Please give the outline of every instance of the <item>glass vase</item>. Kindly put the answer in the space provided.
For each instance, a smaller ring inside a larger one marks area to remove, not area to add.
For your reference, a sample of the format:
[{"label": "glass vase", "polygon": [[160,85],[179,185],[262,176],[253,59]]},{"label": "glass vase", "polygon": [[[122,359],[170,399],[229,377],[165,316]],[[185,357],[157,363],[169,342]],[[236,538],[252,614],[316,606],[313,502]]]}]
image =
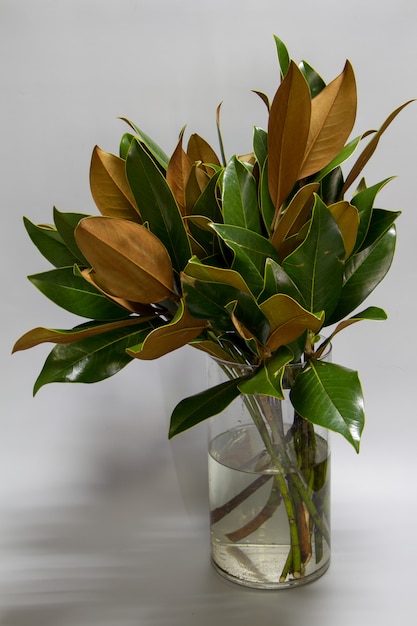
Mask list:
[{"label": "glass vase", "polygon": [[[316,580],[327,570],[330,560],[330,459],[328,431],[313,425],[296,414],[289,399],[289,391],[302,365],[287,365],[283,381],[286,399],[280,400],[267,396],[255,395],[241,396],[219,415],[209,420],[209,484],[211,555],[212,562],[217,571],[227,579],[245,586],[263,589],[277,589],[299,586]],[[231,377],[249,373],[251,367],[210,359],[209,370],[209,386]]]}]

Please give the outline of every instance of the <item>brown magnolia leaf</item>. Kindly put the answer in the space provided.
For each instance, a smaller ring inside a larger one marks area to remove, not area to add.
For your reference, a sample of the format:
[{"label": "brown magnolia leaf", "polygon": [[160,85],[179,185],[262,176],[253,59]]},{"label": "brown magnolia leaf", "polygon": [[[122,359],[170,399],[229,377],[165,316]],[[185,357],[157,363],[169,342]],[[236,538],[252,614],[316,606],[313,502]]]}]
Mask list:
[{"label": "brown magnolia leaf", "polygon": [[117,217],[142,223],[141,217],[126,177],[125,170],[125,161],[117,156],[107,152],[96,146],[93,150],[90,167],[90,186],[92,195],[95,202],[102,215],[112,217]]},{"label": "brown magnolia leaf", "polygon": [[101,293],[110,300],[129,311],[133,313],[137,313],[141,315],[149,315],[152,311],[148,305],[140,302],[136,302],[117,297],[104,290],[97,280],[95,273],[93,269],[84,269],[79,272],[83,278],[97,289]]},{"label": "brown magnolia leaf", "polygon": [[154,316],[149,317],[135,318],[100,324],[77,330],[66,331],[57,329],[52,329],[41,327],[34,328],[20,337],[15,344],[12,352],[28,349],[45,342],[49,342],[57,344],[67,344],[75,342],[85,338],[104,333],[119,328],[134,325],[139,325],[154,318]]},{"label": "brown magnolia leaf", "polygon": [[194,206],[210,180],[210,178],[199,162],[192,165],[186,185],[185,192],[186,211],[186,215],[191,215]]},{"label": "brown magnolia leaf", "polygon": [[166,174],[166,179],[183,216],[185,213],[185,205],[186,207],[185,194],[186,184],[190,174],[192,163],[190,159],[184,150],[182,144],[184,129],[182,129],[178,143],[168,163]]},{"label": "brown magnolia leaf", "polygon": [[353,251],[356,242],[359,224],[359,216],[357,208],[352,205],[347,201],[340,201],[329,206],[329,210],[337,223],[341,232],[346,252],[346,258],[348,258]]},{"label": "brown magnolia leaf", "polygon": [[268,126],[268,184],[271,198],[277,212],[291,191],[298,178],[306,147],[310,127],[311,101],[309,87],[303,75],[295,63],[292,60],[289,69],[278,89],[271,105]]},{"label": "brown magnolia leaf", "polygon": [[312,101],[310,126],[307,144],[299,175],[300,180],[317,172],[327,165],[340,151],[344,146],[353,128],[356,116],[357,102],[356,81],[351,64],[347,60],[343,72],[324,88]]},{"label": "brown magnolia leaf", "polygon": [[277,350],[280,346],[289,344],[296,339],[306,330],[310,330],[317,333],[321,327],[324,319],[324,313],[319,316],[309,312],[289,296],[284,294],[275,294],[259,305],[262,311],[268,319],[270,326],[270,334],[266,343],[271,352]]},{"label": "brown magnolia leaf", "polygon": [[144,341],[140,346],[134,347],[127,349],[128,354],[133,357],[145,360],[149,360],[158,358],[166,354],[187,344],[198,336],[206,326],[205,320],[198,320],[190,316],[182,300],[181,304],[175,316],[171,322],[150,332]]},{"label": "brown magnolia leaf", "polygon": [[213,168],[208,165],[209,164],[220,166],[220,162],[215,152],[205,139],[195,133],[190,136],[187,146],[187,155],[192,163],[201,162],[202,166],[207,173],[211,176],[214,172]]},{"label": "brown magnolia leaf", "polygon": [[410,103],[415,101],[415,98],[406,102],[392,112],[384,122],[378,131],[375,133],[370,141],[359,156],[346,179],[341,192],[342,197],[353,182],[360,174],[367,163],[374,153],[378,145],[380,139],[382,135],[399,113]]},{"label": "brown magnolia leaf", "polygon": [[268,112],[270,111],[270,104],[268,96],[264,93],[260,91],[256,90],[252,90],[252,92],[259,96],[260,98],[264,103],[267,108]]},{"label": "brown magnolia leaf", "polygon": [[320,183],[311,183],[302,187],[294,196],[283,213],[281,214],[277,225],[270,238],[271,242],[279,253],[281,244],[288,238],[298,233],[307,220],[311,209],[314,203],[314,194],[319,190]]},{"label": "brown magnolia leaf", "polygon": [[75,231],[75,238],[80,249],[95,271],[95,280],[104,290],[117,297],[135,302],[156,303],[168,298],[175,298],[173,270],[169,255],[165,247],[155,235],[143,226],[127,220],[105,217],[87,217],[80,221]]}]

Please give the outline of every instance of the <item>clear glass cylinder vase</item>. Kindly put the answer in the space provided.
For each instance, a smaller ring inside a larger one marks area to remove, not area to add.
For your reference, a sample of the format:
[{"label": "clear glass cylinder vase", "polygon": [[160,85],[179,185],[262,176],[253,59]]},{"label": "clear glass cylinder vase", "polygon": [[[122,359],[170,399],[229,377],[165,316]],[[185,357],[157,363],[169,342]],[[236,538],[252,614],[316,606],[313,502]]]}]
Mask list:
[{"label": "clear glass cylinder vase", "polygon": [[[330,561],[330,457],[328,431],[313,425],[295,413],[289,398],[289,391],[302,365],[288,365],[284,377],[285,400],[260,395],[240,396],[225,411],[209,420],[209,483],[211,558],[215,569],[227,579],[245,586],[263,589],[277,589],[299,586],[315,580],[327,571]],[[233,376],[249,373],[251,367],[209,359],[208,371],[210,387]]]}]

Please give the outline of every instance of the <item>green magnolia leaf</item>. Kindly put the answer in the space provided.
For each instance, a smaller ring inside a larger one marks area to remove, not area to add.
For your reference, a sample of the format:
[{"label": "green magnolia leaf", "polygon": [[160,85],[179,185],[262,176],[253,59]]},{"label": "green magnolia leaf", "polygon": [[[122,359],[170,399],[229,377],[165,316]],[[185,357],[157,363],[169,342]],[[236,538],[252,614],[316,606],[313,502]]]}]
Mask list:
[{"label": "green magnolia leaf", "polygon": [[88,318],[98,320],[117,320],[128,316],[128,312],[124,309],[113,303],[98,291],[81,277],[74,274],[73,268],[69,267],[52,270],[29,276],[29,280],[47,297],[59,306],[72,313]]},{"label": "green magnolia leaf", "polygon": [[131,145],[126,162],[127,178],[140,211],[143,221],[148,223],[150,229],[166,247],[175,270],[179,273],[185,266],[192,255],[190,245],[179,208],[165,179],[153,161],[136,139]]},{"label": "green magnolia leaf", "polygon": [[169,159],[166,153],[162,150],[158,144],[145,133],[129,120],[127,118],[121,117],[120,119],[124,121],[135,131],[136,135],[140,142],[147,150],[151,154],[154,159],[160,166],[163,171],[166,171],[168,167]]},{"label": "green magnolia leaf", "polygon": [[183,399],[175,408],[171,416],[169,435],[170,439],[176,435],[200,423],[208,418],[221,412],[236,398],[240,395],[239,384],[242,380],[238,378],[233,380],[229,380],[206,390],[193,396]]},{"label": "green magnolia leaf", "polygon": [[57,230],[69,251],[70,251],[81,265],[88,267],[89,265],[88,261],[84,257],[75,240],[74,231],[81,219],[89,216],[85,214],[60,212],[54,206],[54,222]]},{"label": "green magnolia leaf", "polygon": [[293,358],[293,352],[284,345],[276,352],[272,358],[267,361],[263,361],[262,365],[256,370],[255,374],[249,377],[239,384],[239,388],[242,393],[249,395],[265,395],[274,397],[280,400],[284,398],[282,386],[282,380],[285,367]]},{"label": "green magnolia leaf", "polygon": [[46,360],[43,368],[34,386],[34,395],[44,385],[54,382],[71,382],[94,383],[105,379],[117,373],[131,361],[132,357],[127,354],[126,349],[141,342],[154,328],[150,323],[138,329],[129,326],[86,338],[71,344],[56,345],[52,350]]},{"label": "green magnolia leaf", "polygon": [[257,196],[257,190],[255,180],[252,175],[248,170],[236,157],[232,157],[224,171],[222,196],[223,214],[225,224],[241,227],[250,231],[261,234],[261,226],[259,216]]},{"label": "green magnolia leaf", "polygon": [[71,266],[79,261],[68,248],[64,242],[61,236],[56,229],[50,226],[42,226],[33,224],[28,218],[24,217],[23,219],[26,230],[31,240],[45,258],[53,265],[57,268]]},{"label": "green magnolia leaf", "polygon": [[261,170],[264,166],[265,162],[267,158],[268,150],[268,137],[267,132],[263,129],[259,127],[254,127],[253,136],[253,147],[255,156]]},{"label": "green magnolia leaf", "polygon": [[257,269],[259,273],[263,275],[266,259],[271,258],[279,263],[279,257],[273,245],[265,238],[261,235],[238,226],[234,226],[226,224],[212,224],[212,227],[215,231],[222,239],[235,253],[240,249],[250,258]]},{"label": "green magnolia leaf", "polygon": [[258,302],[261,303],[276,294],[285,294],[289,296],[304,307],[305,307],[305,303],[303,297],[297,287],[281,266],[272,259],[267,259],[265,266],[264,285],[263,289],[258,298]]},{"label": "green magnolia leaf", "polygon": [[300,246],[283,261],[282,266],[286,273],[295,284],[302,295],[307,309],[312,312],[324,310],[327,318],[335,308],[339,300],[343,282],[343,272],[344,266],[342,260],[345,254],[343,239],[339,227],[327,207],[317,196],[311,221],[306,238]]},{"label": "green magnolia leaf", "polygon": [[237,300],[227,305],[227,309],[231,312],[233,322],[240,335],[247,341],[254,339],[257,344],[265,345],[267,341],[270,331],[270,326],[269,321],[256,302],[252,295],[241,292],[238,296]]},{"label": "green magnolia leaf", "polygon": [[310,90],[311,97],[313,98],[316,96],[325,88],[326,84],[322,78],[310,64],[304,60],[299,64],[299,68],[304,76],[309,86]]},{"label": "green magnolia leaf", "polygon": [[124,133],[120,141],[119,154],[119,156],[124,160],[126,160],[127,155],[130,148],[131,143],[134,138],[134,135],[130,133]]},{"label": "green magnolia leaf", "polygon": [[267,232],[270,236],[275,214],[275,209],[269,192],[268,179],[268,160],[266,157],[261,173],[258,192],[259,194],[259,203],[264,225]]},{"label": "green magnolia leaf", "polygon": [[383,209],[374,208],[372,212],[372,216],[366,236],[360,249],[363,250],[374,244],[389,230],[396,220],[401,215],[401,211],[390,211]]},{"label": "green magnolia leaf", "polygon": [[287,73],[290,65],[291,60],[287,49],[283,41],[274,34],[274,39],[276,46],[278,58],[281,70],[281,74],[284,78]]},{"label": "green magnolia leaf", "polygon": [[327,325],[337,322],[347,316],[358,307],[369,295],[381,281],[387,273],[391,265],[395,250],[396,236],[395,226],[392,226],[379,240],[360,252],[352,256],[346,264],[344,282],[337,307],[327,321]]},{"label": "green magnolia leaf", "polygon": [[298,375],[290,394],[291,401],[297,413],[305,419],[313,423],[343,435],[359,453],[360,440],[365,421],[363,397],[360,383],[357,372],[335,364],[324,362],[310,361],[308,366]]},{"label": "green magnolia leaf", "polygon": [[392,178],[387,178],[381,182],[370,187],[368,187],[358,192],[352,199],[350,203],[358,209],[359,219],[360,219],[358,233],[355,246],[355,251],[358,251],[362,246],[368,231],[372,216],[374,203],[376,196],[379,192]]},{"label": "green magnolia leaf", "polygon": [[240,291],[233,286],[211,282],[195,280],[183,275],[182,287],[185,298],[187,309],[192,316],[197,319],[211,320],[216,328],[225,332],[235,330],[230,318],[230,314],[226,307],[231,302],[235,301],[239,296]]}]

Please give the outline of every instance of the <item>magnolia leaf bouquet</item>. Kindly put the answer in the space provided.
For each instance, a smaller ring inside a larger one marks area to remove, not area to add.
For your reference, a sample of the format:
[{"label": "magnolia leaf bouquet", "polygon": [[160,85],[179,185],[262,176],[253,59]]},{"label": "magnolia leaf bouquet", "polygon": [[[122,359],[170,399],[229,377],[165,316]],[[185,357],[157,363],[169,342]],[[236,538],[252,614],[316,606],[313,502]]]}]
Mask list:
[{"label": "magnolia leaf bouquet", "polygon": [[[407,103],[395,110],[379,128],[350,138],[355,123],[357,97],[354,73],[350,62],[329,84],[306,62],[294,63],[281,39],[275,38],[280,70],[279,86],[272,100],[257,90],[268,114],[267,128],[253,127],[253,147],[247,155],[226,157],[220,128],[220,106],[216,116],[221,156],[200,136],[192,133],[185,147],[184,128],[170,157],[129,119],[117,155],[94,147],[90,171],[91,192],[101,216],[54,211],[52,225],[37,225],[25,217],[24,224],[31,240],[54,268],[28,278],[51,301],[85,320],[69,330],[36,327],[25,334],[14,345],[15,352],[46,342],[55,343],[35,383],[34,392],[49,382],[97,382],[113,375],[134,359],[156,359],[187,344],[221,361],[251,365],[251,370],[180,402],[171,415],[170,438],[219,412],[241,394],[283,398],[282,379],[287,364],[302,363],[302,370],[291,389],[291,401],[298,416],[343,435],[358,451],[364,423],[363,396],[357,372],[319,359],[337,333],[360,320],[385,320],[385,311],[374,306],[360,307],[386,274],[393,259],[396,237],[395,222],[400,212],[374,207],[377,195],[389,178],[368,186],[361,174],[387,127]],[[344,174],[341,167],[365,144]],[[324,328],[333,326],[326,339]]]}]

